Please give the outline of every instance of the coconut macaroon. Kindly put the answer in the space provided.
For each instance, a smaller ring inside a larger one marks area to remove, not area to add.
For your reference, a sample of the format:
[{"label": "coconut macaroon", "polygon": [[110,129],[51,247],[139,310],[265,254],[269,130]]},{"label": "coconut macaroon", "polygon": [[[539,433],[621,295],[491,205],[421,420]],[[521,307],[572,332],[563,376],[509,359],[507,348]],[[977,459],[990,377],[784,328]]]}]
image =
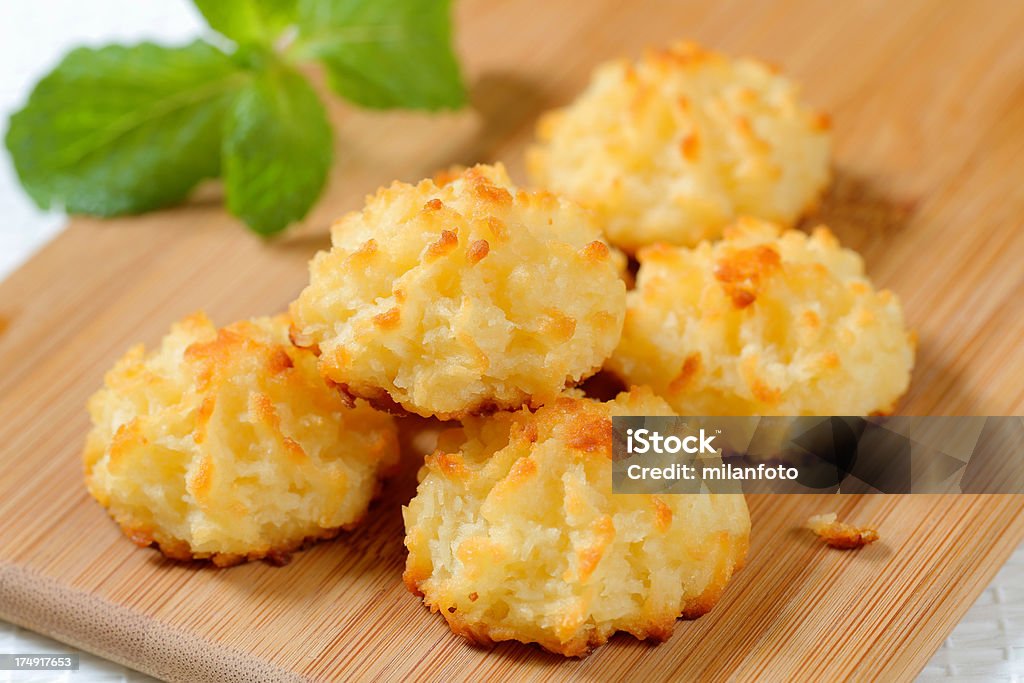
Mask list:
[{"label": "coconut macaroon", "polygon": [[282,561],[305,542],[330,537],[362,520],[377,490],[379,477],[397,463],[398,449],[394,420],[361,402],[351,408],[318,374],[315,355],[288,343],[288,319],[280,317],[239,322],[219,330],[202,314],[196,314],[175,325],[156,351],[148,355],[142,346],[133,347],[106,376],[105,386],[88,401],[93,424],[83,456],[88,490],[108,510],[132,541],[141,546],[157,545],[164,554],[175,559],[210,559],[219,567],[260,558]]},{"label": "coconut macaroon", "polygon": [[891,413],[909,383],[915,348],[914,335],[906,329],[900,303],[889,290],[876,291],[865,276],[862,258],[843,247],[826,227],[817,227],[811,235],[744,218],[725,231],[725,239],[713,244],[705,242],[692,249],[657,245],[640,250],[637,288],[630,293],[622,341],[607,366],[627,382],[649,384],[682,415],[859,415]]},{"label": "coconut macaroon", "polygon": [[582,656],[620,630],[642,639],[667,640],[678,617],[695,618],[713,608],[730,578],[744,561],[749,535],[749,516],[743,495],[713,494],[687,495],[612,494],[612,415],[672,415],[668,405],[645,388],[623,393],[609,403],[567,395],[533,413],[527,410],[466,419],[462,429],[445,433],[424,466],[417,494],[404,511],[408,557],[404,578],[408,587],[445,618],[453,631],[485,646],[504,639],[539,644],[548,650],[568,656]]},{"label": "coconut macaroon", "polygon": [[447,419],[495,409],[537,405],[596,371],[618,343],[625,309],[625,288],[614,256],[587,212],[546,192],[526,192],[513,187],[502,165],[476,167],[412,185],[397,182],[368,198],[364,210],[347,215],[332,227],[332,249],[317,255],[310,264],[310,283],[292,306],[294,343],[317,349],[322,374],[351,396],[366,398],[380,408],[399,406],[408,412]]},{"label": "coconut macaroon", "polygon": [[815,205],[830,176],[829,118],[800,103],[797,86],[768,65],[748,59],[730,59],[687,42],[661,50],[651,50],[638,62],[619,60],[598,66],[587,89],[571,105],[543,116],[538,126],[539,144],[528,150],[527,165],[534,182],[595,209],[611,242],[629,253],[656,241],[691,247],[703,239],[717,238],[726,224],[739,215],[753,215],[789,225]]}]

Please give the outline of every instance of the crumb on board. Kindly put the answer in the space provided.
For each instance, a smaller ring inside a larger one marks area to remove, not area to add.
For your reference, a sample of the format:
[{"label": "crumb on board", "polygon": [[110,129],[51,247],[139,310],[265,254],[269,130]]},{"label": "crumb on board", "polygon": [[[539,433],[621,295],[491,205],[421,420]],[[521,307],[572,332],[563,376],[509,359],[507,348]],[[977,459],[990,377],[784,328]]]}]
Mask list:
[{"label": "crumb on board", "polygon": [[807,523],[807,527],[832,547],[840,549],[856,549],[877,541],[879,537],[877,530],[873,527],[868,526],[862,527],[857,527],[838,521],[836,513],[825,514],[812,516]]}]

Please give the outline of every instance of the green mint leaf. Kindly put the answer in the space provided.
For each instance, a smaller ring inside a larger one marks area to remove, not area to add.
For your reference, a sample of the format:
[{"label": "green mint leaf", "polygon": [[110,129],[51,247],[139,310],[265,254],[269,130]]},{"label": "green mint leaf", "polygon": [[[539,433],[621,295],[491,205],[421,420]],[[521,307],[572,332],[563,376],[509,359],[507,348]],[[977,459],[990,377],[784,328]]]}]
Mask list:
[{"label": "green mint leaf", "polygon": [[99,49],[78,48],[67,55],[55,70],[38,83],[24,108],[11,117],[6,142],[22,185],[41,209],[60,204],[69,212],[108,216],[146,211],[180,202],[200,180],[219,174],[221,132],[230,97],[246,78],[225,54],[198,40],[186,47],[168,48],[147,43],[130,47],[110,46]]},{"label": "green mint leaf", "polygon": [[239,44],[248,43],[260,43],[268,45],[287,27],[295,23],[297,12],[297,0],[192,0],[212,29]]},{"label": "green mint leaf", "polygon": [[277,233],[293,222],[304,217],[319,195],[326,181],[332,158],[332,132],[325,111],[314,90],[303,76],[284,64],[275,63],[257,77],[238,94],[227,121],[224,143],[224,179],[229,210],[255,231],[265,235]]},{"label": "green mint leaf", "polygon": [[457,61],[452,49],[451,0],[299,0],[298,18],[299,34],[294,51],[298,57],[311,57],[323,61],[327,68],[330,84],[339,94],[357,104],[373,108],[413,108],[431,110],[460,107],[466,103],[465,90]]}]

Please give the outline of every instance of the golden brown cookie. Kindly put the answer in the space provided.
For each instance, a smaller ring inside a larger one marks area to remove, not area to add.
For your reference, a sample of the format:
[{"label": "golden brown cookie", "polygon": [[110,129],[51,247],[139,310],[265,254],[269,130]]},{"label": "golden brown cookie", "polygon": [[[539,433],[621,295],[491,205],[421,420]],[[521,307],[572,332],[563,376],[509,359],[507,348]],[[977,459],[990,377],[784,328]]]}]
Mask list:
[{"label": "golden brown cookie", "polygon": [[222,566],[265,557],[279,562],[305,542],[329,537],[360,522],[378,489],[380,477],[398,461],[398,443],[393,419],[361,402],[351,408],[319,375],[313,353],[290,345],[286,316],[238,322],[219,330],[202,314],[196,314],[176,324],[155,352],[147,354],[141,345],[131,349],[106,376],[105,386],[88,401],[93,424],[84,453],[86,483],[91,494],[104,506],[132,540],[142,546],[156,544],[165,555],[177,559],[209,559]]},{"label": "golden brown cookie", "polygon": [[368,198],[365,208],[340,220],[332,229],[332,249],[319,254],[310,264],[310,283],[293,305],[295,343],[317,349],[322,374],[350,395],[368,399],[376,405],[444,419],[544,402],[597,370],[620,338],[626,293],[617,261],[587,212],[548,193],[519,191],[500,165],[476,167],[415,185],[396,183]]},{"label": "golden brown cookie", "polygon": [[726,231],[724,240],[691,248],[653,246],[640,250],[637,288],[629,293],[627,317],[621,342],[607,366],[628,383],[648,384],[681,415],[865,415],[891,412],[909,384],[915,349],[914,335],[907,330],[899,301],[890,290],[876,290],[864,274],[863,260],[853,251],[842,248],[829,230],[819,226],[811,235],[744,218]]},{"label": "golden brown cookie", "polygon": [[669,406],[646,389],[634,389],[605,404],[571,393],[534,412],[527,410],[464,420],[464,428],[445,432],[423,469],[417,494],[404,511],[409,555],[404,578],[408,587],[445,618],[455,632],[483,645],[506,640],[536,643],[555,653],[582,656],[620,630],[642,639],[667,640],[678,617],[695,618],[710,610],[745,557],[749,532],[748,510],[742,495],[612,495],[612,415],[670,415]]},{"label": "golden brown cookie", "polygon": [[829,179],[830,138],[828,118],[801,103],[797,86],[768,65],[749,59],[733,59],[686,42],[660,50],[651,50],[639,61],[619,60],[598,66],[587,89],[570,105],[543,116],[538,127],[538,144],[528,152],[527,163],[533,182],[595,209],[610,242],[630,253],[655,241],[685,246],[720,236],[723,226],[740,215],[753,215],[789,225],[817,202]]}]

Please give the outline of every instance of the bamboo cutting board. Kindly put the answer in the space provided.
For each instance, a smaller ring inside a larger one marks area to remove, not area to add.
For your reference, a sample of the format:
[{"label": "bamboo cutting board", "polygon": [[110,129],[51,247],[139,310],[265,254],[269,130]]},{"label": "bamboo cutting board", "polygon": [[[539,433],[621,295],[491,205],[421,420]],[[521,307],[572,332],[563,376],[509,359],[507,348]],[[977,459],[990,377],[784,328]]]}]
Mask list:
[{"label": "bamboo cutting board", "polygon": [[[670,642],[654,647],[621,635],[586,660],[567,660],[515,643],[483,651],[454,636],[400,584],[404,556],[400,505],[412,495],[415,454],[360,530],[297,555],[284,569],[258,563],[222,570],[176,564],[132,546],[84,492],[77,458],[88,425],[83,404],[113,360],[138,339],[153,345],[176,318],[203,307],[220,323],[282,309],[306,282],[305,261],[325,243],[329,219],[360,204],[362,195],[394,177],[411,181],[453,162],[504,159],[521,179],[521,152],[539,110],[570,100],[598,61],[681,37],[778,63],[805,85],[807,99],[834,114],[837,180],[821,211],[844,243],[862,251],[875,282],[897,291],[920,338],[918,365],[901,413],[1018,414],[1024,410],[1024,46],[1024,3],[931,1],[774,3],[464,0],[459,7],[460,46],[473,88],[474,110],[436,117],[362,113],[336,105],[338,166],[327,194],[303,229],[270,244],[248,235],[220,209],[215,188],[180,210],[115,221],[75,220],[64,234],[0,286],[0,616],[155,675],[179,680],[366,679],[555,679],[908,678],[917,672],[1024,536],[1024,497],[756,497],[751,500],[754,529],[749,562],[710,616],[680,624]],[[798,528],[810,514],[833,510],[849,521],[878,524],[883,541],[852,554],[827,549]]]}]

